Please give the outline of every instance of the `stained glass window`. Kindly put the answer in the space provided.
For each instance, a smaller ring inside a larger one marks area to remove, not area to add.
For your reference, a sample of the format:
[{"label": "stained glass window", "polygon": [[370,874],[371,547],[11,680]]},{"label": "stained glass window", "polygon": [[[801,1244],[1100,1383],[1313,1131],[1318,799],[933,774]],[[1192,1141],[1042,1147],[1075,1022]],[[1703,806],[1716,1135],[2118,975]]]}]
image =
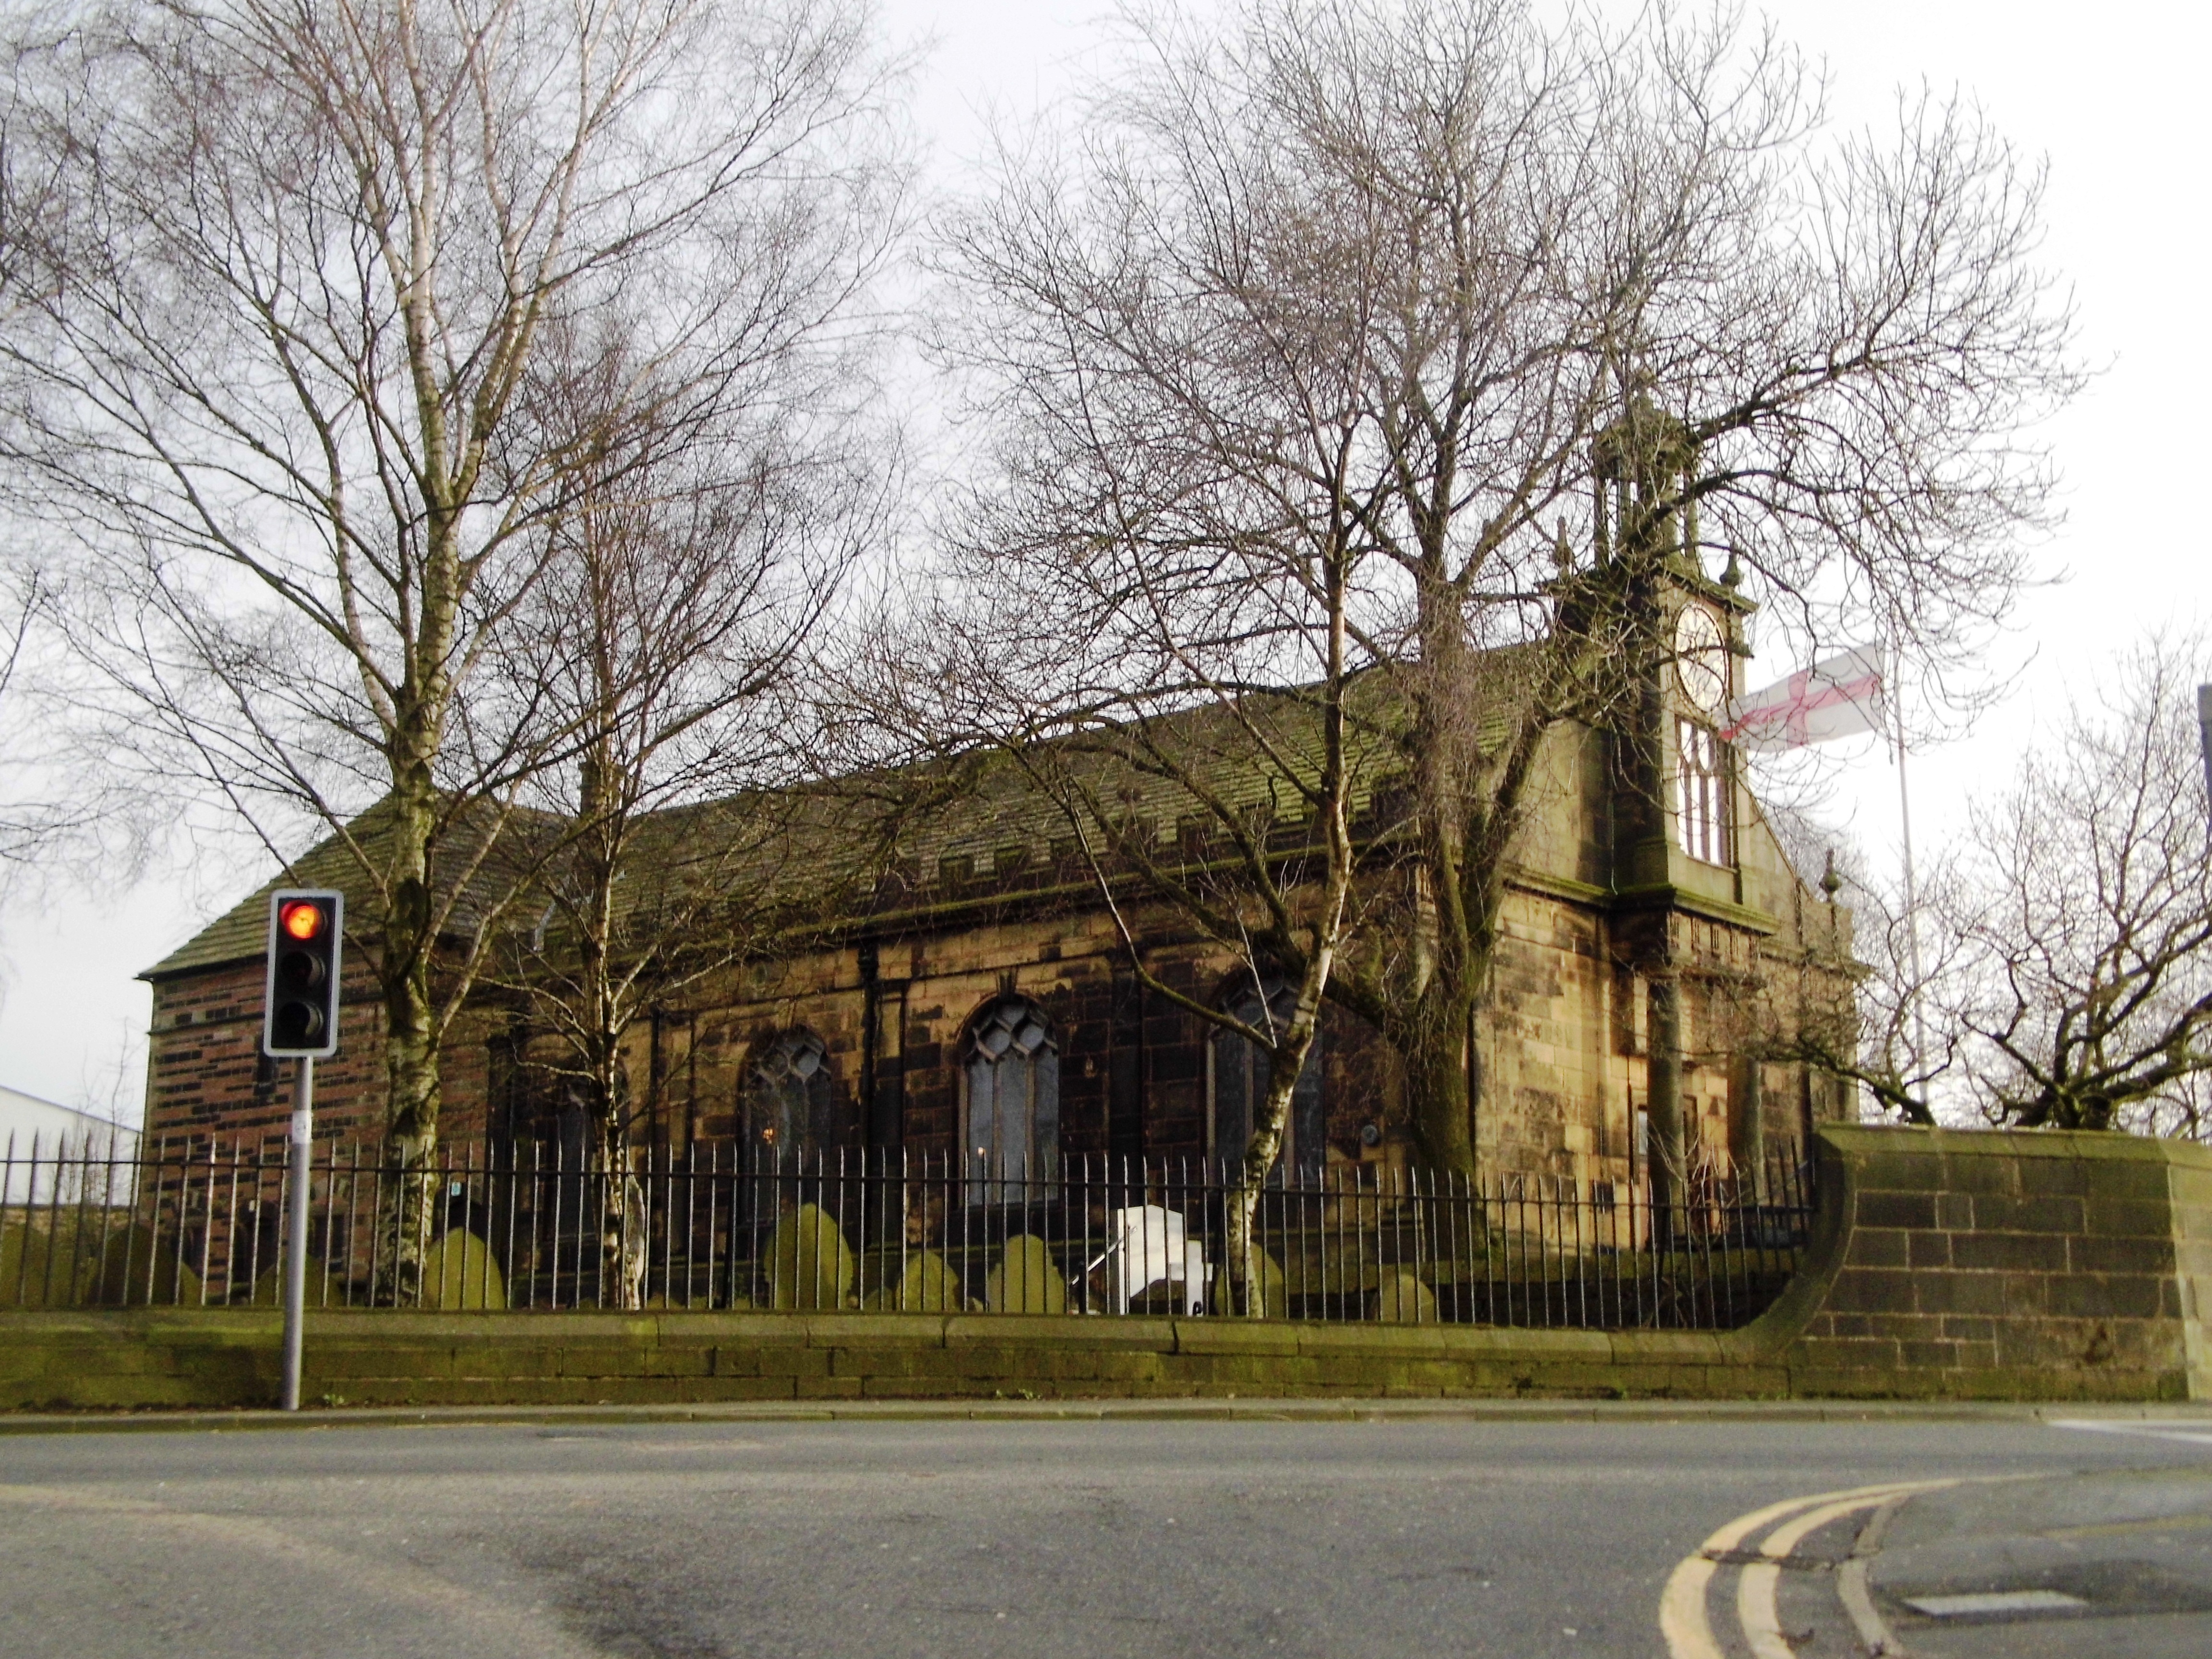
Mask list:
[{"label": "stained glass window", "polygon": [[800,1027],[781,1034],[763,1046],[753,1068],[746,1109],[748,1140],[766,1152],[814,1152],[843,1144],[834,1080],[826,1045],[817,1034]]}]

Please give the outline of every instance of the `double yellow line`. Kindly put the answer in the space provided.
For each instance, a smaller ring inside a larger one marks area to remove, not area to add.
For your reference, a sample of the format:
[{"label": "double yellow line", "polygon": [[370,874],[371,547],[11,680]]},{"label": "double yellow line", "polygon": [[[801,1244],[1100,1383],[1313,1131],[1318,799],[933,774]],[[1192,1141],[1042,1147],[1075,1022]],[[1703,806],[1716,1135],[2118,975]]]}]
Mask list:
[{"label": "double yellow line", "polygon": [[[1708,1589],[1722,1565],[1739,1565],[1736,1616],[1755,1659],[1796,1659],[1780,1627],[1776,1601],[1782,1563],[1805,1537],[1832,1522],[1863,1510],[1890,1510],[1912,1495],[1962,1484],[1959,1480],[1887,1483],[1787,1499],[1738,1517],[1713,1532],[1696,1553],[1677,1564],[1662,1597],[1659,1622],[1672,1659],[1725,1659],[1707,1618]],[[1875,1655],[1902,1653],[1875,1613],[1865,1582],[1866,1550],[1846,1563],[1838,1583],[1838,1595],[1866,1647]],[[1763,1533],[1753,1560],[1744,1561],[1746,1541]]]}]

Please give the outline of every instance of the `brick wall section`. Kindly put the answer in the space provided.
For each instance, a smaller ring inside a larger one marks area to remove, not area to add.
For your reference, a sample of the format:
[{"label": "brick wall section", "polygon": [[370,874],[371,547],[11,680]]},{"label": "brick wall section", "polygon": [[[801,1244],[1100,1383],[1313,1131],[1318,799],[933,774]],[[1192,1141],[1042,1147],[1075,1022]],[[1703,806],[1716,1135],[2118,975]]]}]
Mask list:
[{"label": "brick wall section", "polygon": [[2203,1330],[2204,1303],[2212,1297],[2212,1148],[2107,1133],[1954,1132],[1851,1127],[1821,1133],[1823,1192],[1840,1196],[1825,1216],[1826,1272],[1792,1289],[1796,1301],[1817,1297],[1789,1354],[1796,1387],[1813,1393],[2015,1398],[2212,1398]]},{"label": "brick wall section", "polygon": [[[149,1044],[148,1128],[155,1139],[283,1138],[288,1132],[297,1061],[273,1061],[260,1054],[266,964],[258,957],[155,982]],[[337,1055],[316,1063],[317,1139],[371,1142],[381,1139],[386,1096],[382,1011],[374,979],[356,957],[344,967],[339,1012],[340,1041]],[[441,1055],[446,1133],[457,1139],[484,1131],[489,1054],[483,1018],[469,1013],[458,1021]]]},{"label": "brick wall section", "polygon": [[[1534,1331],[1432,1326],[1321,1325],[1264,1321],[895,1315],[313,1312],[308,1319],[306,1395],[311,1402],[364,1405],[619,1403],[866,1398],[1401,1395],[1719,1398],[1802,1397],[2148,1401],[2212,1398],[2203,1312],[2212,1292],[2212,1149],[2110,1135],[1933,1132],[1847,1127],[1821,1132],[1822,1211],[1807,1265],[1773,1309],[1741,1331],[1722,1333]],[[276,1394],[280,1323],[267,1310],[139,1309],[123,1312],[0,1313],[0,1408],[260,1406]]]}]

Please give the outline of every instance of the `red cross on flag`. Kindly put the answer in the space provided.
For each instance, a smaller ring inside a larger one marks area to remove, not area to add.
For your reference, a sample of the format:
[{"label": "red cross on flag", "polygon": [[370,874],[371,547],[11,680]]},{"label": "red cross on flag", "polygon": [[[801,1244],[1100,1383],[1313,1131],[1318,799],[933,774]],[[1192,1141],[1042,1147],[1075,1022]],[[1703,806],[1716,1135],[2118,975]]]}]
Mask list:
[{"label": "red cross on flag", "polygon": [[1881,729],[1878,704],[1884,684],[1880,654],[1871,648],[1852,648],[1733,702],[1727,710],[1729,723],[1719,735],[1753,752],[1784,750]]}]

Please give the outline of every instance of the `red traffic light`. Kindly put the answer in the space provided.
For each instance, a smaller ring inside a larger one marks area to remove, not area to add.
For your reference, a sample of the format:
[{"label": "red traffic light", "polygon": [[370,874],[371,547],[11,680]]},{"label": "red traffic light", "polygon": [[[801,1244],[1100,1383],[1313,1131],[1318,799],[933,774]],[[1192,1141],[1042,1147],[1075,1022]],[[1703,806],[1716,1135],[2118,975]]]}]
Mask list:
[{"label": "red traffic light", "polygon": [[270,1057],[325,1058],[336,1053],[339,1018],[340,957],[343,926],[344,895],[331,890],[279,889],[270,895],[262,1048]]},{"label": "red traffic light", "polygon": [[279,928],[285,935],[295,940],[304,942],[313,940],[323,933],[325,924],[325,913],[319,905],[305,902],[292,902],[283,906],[279,916]]}]

